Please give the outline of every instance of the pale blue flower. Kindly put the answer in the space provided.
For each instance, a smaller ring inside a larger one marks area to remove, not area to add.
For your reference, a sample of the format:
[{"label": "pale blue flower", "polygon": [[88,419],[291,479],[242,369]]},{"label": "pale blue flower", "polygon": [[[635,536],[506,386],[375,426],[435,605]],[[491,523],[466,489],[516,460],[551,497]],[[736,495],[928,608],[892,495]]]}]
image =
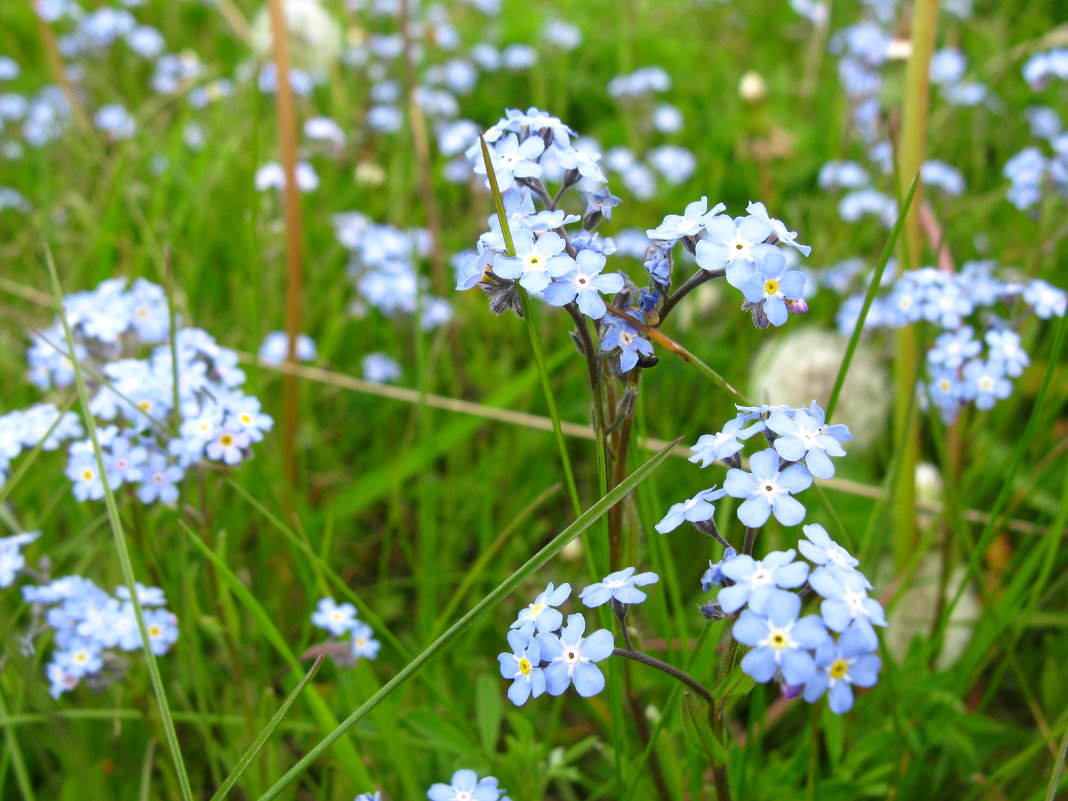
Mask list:
[{"label": "pale blue flower", "polygon": [[537,640],[516,630],[508,631],[507,639],[513,653],[502,653],[498,656],[501,674],[504,678],[514,680],[508,691],[508,698],[517,706],[521,706],[531,697],[536,698],[544,692],[546,687],[544,672],[539,666],[541,661],[541,647]]},{"label": "pale blue flower", "polygon": [[541,647],[541,657],[550,664],[544,669],[547,689],[550,695],[561,695],[571,683],[582,697],[590,697],[600,692],[605,686],[604,676],[594,663],[604,660],[612,654],[614,646],[613,635],[608,629],[600,629],[584,639],[585,619],[580,613],[568,616],[567,625],[562,629],[559,636],[546,632],[539,634],[537,639]]},{"label": "pale blue flower", "polygon": [[871,687],[877,683],[881,662],[878,656],[873,653],[869,643],[860,631],[850,627],[841,636],[837,645],[828,640],[816,649],[816,671],[806,683],[803,698],[810,703],[815,703],[827,690],[830,710],[836,714],[843,714],[851,709],[854,703],[852,686]]},{"label": "pale blue flower", "polygon": [[806,649],[815,649],[828,640],[829,636],[823,622],[817,614],[798,619],[801,603],[799,595],[783,590],[775,590],[769,597],[765,605],[765,614],[760,614],[751,609],[744,609],[732,628],[733,637],[740,643],[754,647],[742,660],[741,665],[743,671],[761,683],[768,682],[781,671],[784,681],[792,686],[802,684],[812,677],[816,669],[813,658]]},{"label": "pale blue flower", "polygon": [[602,605],[613,599],[623,604],[634,604],[639,603],[646,599],[647,595],[636,587],[655,583],[660,579],[655,573],[647,572],[634,575],[635,567],[628,567],[622,570],[614,572],[604,578],[601,582],[590,585],[583,589],[579,597],[587,607],[592,608]]},{"label": "pale blue flower", "polygon": [[791,495],[809,488],[812,482],[812,476],[803,464],[791,464],[784,470],[779,472],[779,454],[770,448],[754,454],[750,460],[751,473],[737,468],[732,468],[725,479],[724,488],[729,496],[745,499],[738,509],[738,517],[747,527],[756,528],[764,525],[773,511],[777,520],[784,525],[796,525],[804,519],[806,509]]},{"label": "pale blue flower", "polygon": [[755,612],[765,614],[767,600],[779,589],[794,589],[802,586],[808,577],[809,567],[806,563],[794,560],[797,552],[791,549],[787,551],[773,551],[759,561],[746,554],[737,555],[721,567],[722,574],[733,581],[733,585],[721,589],[717,597],[724,611],[731,614],[746,605]]},{"label": "pale blue flower", "polygon": [[713,487],[700,492],[692,498],[680,503],[673,504],[665,516],[655,527],[656,532],[664,534],[674,530],[685,521],[694,523],[708,520],[713,517],[715,510],[712,502],[718,500],[726,495],[725,490]]},{"label": "pale blue flower", "polygon": [[550,581],[543,592],[538,595],[534,601],[521,611],[509,628],[518,630],[528,636],[532,636],[535,630],[542,632],[550,632],[560,628],[563,618],[562,614],[555,608],[567,600],[571,592],[571,587],[569,583],[565,583],[556,588]]}]

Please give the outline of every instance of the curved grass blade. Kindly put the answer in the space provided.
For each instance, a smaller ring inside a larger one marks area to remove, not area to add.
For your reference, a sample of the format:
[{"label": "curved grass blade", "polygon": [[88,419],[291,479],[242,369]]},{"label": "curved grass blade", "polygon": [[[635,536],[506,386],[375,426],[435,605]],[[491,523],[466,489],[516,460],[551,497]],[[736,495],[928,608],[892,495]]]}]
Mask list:
[{"label": "curved grass blade", "polygon": [[[105,497],[105,503],[125,585],[128,590],[160,715],[164,733],[174,764],[183,799],[190,801],[194,798],[156,658],[152,651],[141,604],[136,589],[136,580],[116,500],[108,480],[94,419],[89,406],[89,399],[79,360],[71,357],[70,362],[73,370],[84,421],[92,443],[93,450]],[[46,247],[45,252],[57,313],[62,324],[68,353],[76,353],[73,335],[63,307],[63,293],[50,249]]]},{"label": "curved grass blade", "polygon": [[[252,616],[263,635],[283,658],[295,676],[302,676],[299,659],[262,605],[254,595],[227,565],[221,557],[209,548],[197,534],[182,519],[179,523],[194,544],[215,567],[249,614]],[[372,782],[367,770],[352,744],[346,741],[342,746],[345,750],[343,766],[357,786],[369,786]],[[338,725],[336,718],[328,705],[312,687],[305,697],[320,728],[326,730],[335,729]]]},{"label": "curved grass blade", "polygon": [[834,383],[825,414],[829,421],[837,404],[845,378],[858,343],[868,313],[880,285],[885,268],[896,246],[897,241],[904,226],[906,217],[911,206],[919,181],[918,173],[913,179],[904,199],[896,221],[886,242],[866,293],[863,304]]},{"label": "curved grass blade", "polygon": [[588,529],[614,505],[620,501],[653,472],[667,459],[677,439],[655,455],[597,502],[539,551],[416,657],[369,699],[359,707],[334,730],[308,752],[260,797],[260,801],[269,801],[276,798],[333,744],[388,696],[409,679],[433,657],[472,625],[477,618],[497,605],[525,579],[546,563],[578,535]]},{"label": "curved grass blade", "polygon": [[210,801],[220,801],[235,784],[263,747],[268,739],[282,721],[295,700],[318,671],[325,659],[325,655],[319,655],[310,669],[291,692],[260,733],[239,760],[231,772],[221,784],[215,794],[211,797]]},{"label": "curved grass blade", "polygon": [[[569,494],[575,516],[580,516],[581,505],[571,463],[564,438],[560,419],[553,394],[537,327],[532,316],[532,311],[528,296],[523,288],[517,285],[517,290],[543,390],[551,419],[558,449],[560,453]],[[480,142],[487,174],[508,256],[515,256],[515,249],[501,193],[497,182],[488,147],[483,136],[480,133]]]}]

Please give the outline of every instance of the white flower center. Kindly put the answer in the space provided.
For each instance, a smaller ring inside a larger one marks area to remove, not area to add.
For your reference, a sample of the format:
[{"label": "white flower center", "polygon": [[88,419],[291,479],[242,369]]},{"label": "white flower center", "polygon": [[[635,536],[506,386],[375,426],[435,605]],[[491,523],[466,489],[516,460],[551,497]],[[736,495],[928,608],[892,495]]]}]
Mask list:
[{"label": "white flower center", "polygon": [[762,567],[754,572],[751,577],[751,584],[754,586],[759,586],[768,584],[772,582],[772,571]]},{"label": "white flower center", "polygon": [[771,648],[778,653],[796,647],[797,644],[791,638],[790,634],[793,624],[791,623],[784,627],[777,627],[769,625],[769,629],[767,637],[758,644],[761,646],[766,646]]}]

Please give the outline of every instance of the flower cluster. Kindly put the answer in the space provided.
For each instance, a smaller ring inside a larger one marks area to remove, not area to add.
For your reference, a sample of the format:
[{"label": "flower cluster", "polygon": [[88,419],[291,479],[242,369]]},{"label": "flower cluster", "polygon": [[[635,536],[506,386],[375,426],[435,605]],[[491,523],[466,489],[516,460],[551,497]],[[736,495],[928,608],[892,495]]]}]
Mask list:
[{"label": "flower cluster", "polygon": [[350,603],[337,604],[332,598],[322,598],[318,603],[315,611],[311,616],[311,622],[317,627],[325,630],[340,642],[345,636],[350,636],[350,640],[346,643],[343,651],[332,651],[337,657],[343,657],[342,662],[353,664],[361,658],[373,659],[377,657],[381,644],[374,638],[371,626],[356,617],[357,613],[356,607]]},{"label": "flower cluster", "polygon": [[[105,687],[125,670],[126,661],[119,653],[142,649],[142,641],[130,595],[125,585],[118,587],[113,597],[88,579],[77,575],[58,579],[41,586],[26,585],[22,589],[23,598],[33,605],[34,619],[29,641],[51,629],[55,651],[45,669],[53,698],[73,689],[83,680],[95,688]],[[155,656],[166,655],[179,636],[177,617],[165,608],[166,599],[161,589],[137,584],[136,588],[151,651]]]},{"label": "flower cluster", "polygon": [[[1052,107],[1037,105],[1027,109],[1026,113],[1031,133],[1041,144],[1028,146],[1008,159],[1002,172],[1012,182],[1007,197],[1010,202],[1020,210],[1028,210],[1036,207],[1045,195],[1055,191],[1063,198],[1068,197],[1068,133],[1064,130],[1058,113]],[[1041,90],[1053,78],[1068,79],[1068,48],[1060,48],[1033,55],[1023,67],[1023,76],[1035,91]]]},{"label": "flower cluster", "polygon": [[[921,397],[928,398],[946,420],[953,420],[965,404],[972,403],[979,409],[990,409],[996,401],[1010,396],[1013,387],[1010,379],[1019,377],[1030,362],[1017,329],[1028,312],[1041,319],[1064,315],[1068,304],[1066,292],[1038,278],[1024,282],[997,277],[992,261],[966,262],[958,273],[948,273],[929,266],[903,273],[886,295],[875,299],[864,322],[867,329],[899,327],[924,320],[941,330],[926,353],[927,381],[921,388]],[[860,292],[845,301],[838,315],[838,327],[843,334],[851,334],[864,299]]]},{"label": "flower cluster", "polygon": [[[111,279],[92,291],[74,293],[64,298],[64,310],[75,341],[75,357],[81,365],[90,395],[90,410],[96,419],[107,482],[112,489],[131,484],[142,503],[177,501],[179,481],[202,459],[234,466],[250,456],[253,443],[261,441],[274,421],[262,412],[259,400],[240,391],[246,376],[237,366],[238,356],[198,328],[183,328],[175,332],[173,349],[168,341],[169,317],[166,297],[161,288],[140,278],[127,290],[124,279]],[[66,472],[78,501],[102,499],[104,486],[92,444],[72,413],[62,414],[50,403],[0,417],[0,478],[14,455],[41,442],[46,450],[70,440]],[[67,351],[62,323],[58,322],[34,338],[27,355],[31,381],[42,390],[67,387],[74,382],[74,370]]]},{"label": "flower cluster", "polygon": [[22,552],[22,548],[35,540],[40,536],[40,532],[28,532],[0,538],[0,589],[10,586],[14,581],[17,574],[25,568],[25,558]]},{"label": "flower cluster", "polygon": [[[586,621],[582,614],[570,614],[565,625],[563,615],[557,608],[571,595],[571,585],[566,583],[558,587],[550,582],[544,591],[519,613],[506,637],[512,652],[501,653],[498,658],[502,677],[513,681],[507,696],[517,707],[547,691],[552,695],[562,695],[571,683],[582,697],[597,695],[605,686],[604,676],[596,664],[613,654],[614,638],[608,629],[600,629],[585,637]],[[634,567],[607,576],[604,581],[585,588],[579,597],[590,609],[614,599],[619,603],[638,603],[647,596],[635,586],[657,581],[655,574],[645,573],[633,577]]]},{"label": "flower cluster", "polygon": [[[669,215],[653,230],[624,232],[625,250],[613,239],[593,232],[602,221],[609,221],[620,200],[609,191],[598,153],[588,148],[563,121],[533,107],[526,111],[512,110],[485,134],[492,170],[502,194],[504,214],[515,251],[509,253],[499,218],[489,217],[489,230],[479,237],[476,252],[466,255],[457,265],[457,290],[466,290],[478,285],[490,298],[491,309],[499,314],[509,308],[521,314],[520,288],[551,305],[567,307],[577,321],[580,314],[599,321],[598,334],[602,355],[618,355],[618,375],[656,363],[646,325],[658,326],[671,288],[675,246],[680,242],[699,267],[671,303],[705,280],[722,276],[744,296],[743,309],[749,311],[758,328],[784,324],[789,314],[808,311],[803,296],[805,277],[792,267],[798,255],[811,252],[782,221],[770,217],[763,203],[750,203],[745,217],[729,218],[722,203],[709,210],[707,197],[688,205],[683,215]],[[618,251],[643,261],[650,283],[639,290],[624,273],[606,272],[607,258]],[[586,205],[581,215],[558,207],[570,188],[577,187]],[[490,172],[478,141],[466,151],[477,175]],[[544,181],[559,180],[559,189],[552,194]],[[567,227],[581,222],[581,230],[569,231]],[[602,296],[612,296],[614,312]]]},{"label": "flower cluster", "polygon": [[[806,539],[797,544],[801,552],[814,566],[795,560],[796,550],[770,552],[761,561],[744,554],[726,553],[722,562],[709,569],[702,586],[720,586],[717,598],[723,613],[739,615],[731,628],[735,640],[752,648],[741,661],[742,670],[763,684],[778,677],[788,698],[800,694],[812,704],[827,691],[831,710],[840,715],[853,707],[853,687],[872,687],[877,681],[881,662],[876,653],[878,642],[874,626],[885,627],[887,622],[881,605],[867,594],[872,585],[857,568],[859,561],[832,539],[821,524],[803,526]],[[804,592],[809,588],[821,596],[820,613],[801,616],[801,596],[789,590]],[[830,632],[839,635],[836,642]]]},{"label": "flower cluster", "polygon": [[360,297],[351,308],[358,318],[366,315],[368,305],[388,317],[419,314],[423,330],[431,330],[448,322],[453,313],[449,302],[429,294],[426,279],[418,273],[417,260],[426,258],[429,254],[430,240],[429,232],[423,229],[403,231],[388,225],[376,223],[358,211],[334,215],[333,221],[337,240],[351,253],[349,269]]},{"label": "flower cluster", "polygon": [[[793,496],[809,487],[814,477],[824,479],[833,477],[835,470],[831,457],[845,456],[842,444],[853,437],[845,425],[828,425],[823,410],[813,400],[810,406],[795,409],[784,406],[737,407],[738,413],[719,433],[702,435],[692,447],[691,461],[705,467],[719,460],[730,467],[722,489],[714,487],[704,490],[689,500],[673,505],[655,528],[659,533],[669,533],[685,521],[711,526],[715,510],[713,502],[727,495],[744,500],[737,510],[740,521],[749,528],[760,528],[773,515],[782,525],[797,525],[805,518],[806,508]],[[753,454],[749,461],[749,471],[742,470],[740,453],[746,441],[757,434],[762,434],[768,447]]]}]

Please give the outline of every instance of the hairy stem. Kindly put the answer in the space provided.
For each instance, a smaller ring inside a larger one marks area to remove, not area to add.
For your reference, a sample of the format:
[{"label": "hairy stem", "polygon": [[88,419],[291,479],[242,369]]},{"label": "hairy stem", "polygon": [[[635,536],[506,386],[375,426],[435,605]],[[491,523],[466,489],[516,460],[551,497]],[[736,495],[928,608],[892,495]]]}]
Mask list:
[{"label": "hairy stem", "polygon": [[686,673],[656,658],[642,652],[630,649],[613,648],[613,655],[624,657],[651,667],[661,671],[683,683],[711,705],[715,703],[711,693],[702,685]]},{"label": "hairy stem", "polygon": [[667,298],[659,311],[660,323],[661,325],[680,300],[697,287],[709,280],[725,276],[725,269],[709,270],[700,268],[691,277]]}]

